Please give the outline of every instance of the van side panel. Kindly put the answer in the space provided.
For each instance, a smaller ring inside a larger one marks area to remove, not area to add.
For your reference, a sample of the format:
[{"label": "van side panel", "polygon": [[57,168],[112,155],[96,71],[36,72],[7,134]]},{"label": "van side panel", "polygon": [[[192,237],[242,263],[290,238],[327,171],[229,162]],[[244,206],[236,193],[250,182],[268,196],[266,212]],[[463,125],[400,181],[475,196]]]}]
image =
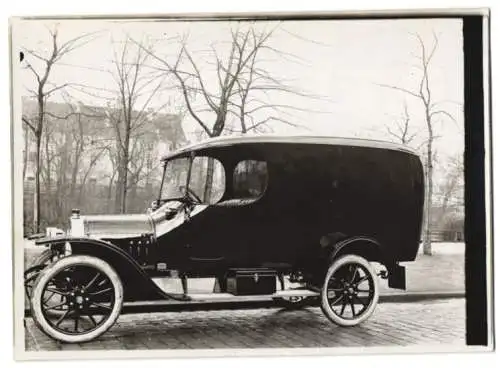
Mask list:
[{"label": "van side panel", "polygon": [[412,154],[400,151],[366,147],[311,145],[289,146],[276,148],[267,156],[274,165],[273,192],[269,193],[270,207],[276,215],[280,214],[282,222],[290,224],[287,233],[280,238],[288,241],[288,248],[303,248],[298,257],[308,257],[318,246],[321,235],[337,233],[347,236],[366,236],[377,240],[384,249],[389,261],[397,262],[414,260],[417,254],[420,238],[424,192],[422,166],[419,158]]}]

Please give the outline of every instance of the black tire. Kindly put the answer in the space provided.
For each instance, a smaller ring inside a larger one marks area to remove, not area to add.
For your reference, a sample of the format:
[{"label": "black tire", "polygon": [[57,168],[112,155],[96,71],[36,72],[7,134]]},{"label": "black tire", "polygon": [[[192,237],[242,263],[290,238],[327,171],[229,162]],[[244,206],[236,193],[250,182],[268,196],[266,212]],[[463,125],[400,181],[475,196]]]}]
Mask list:
[{"label": "black tire", "polygon": [[[321,308],[326,317],[339,326],[348,327],[358,325],[370,317],[373,313],[378,302],[379,296],[379,288],[377,276],[371,264],[365,259],[357,255],[344,255],[333,261],[326,274],[321,292]],[[338,302],[342,302],[339,310]]]},{"label": "black tire", "polygon": [[[40,274],[33,288],[31,299],[31,307],[33,319],[40,329],[50,337],[56,340],[69,343],[80,343],[90,341],[98,337],[108,330],[116,321],[120,313],[123,302],[123,286],[117,273],[109,264],[102,260],[94,257],[83,255],[76,255],[63,258],[47,266]],[[46,304],[47,295],[63,295],[64,299],[61,305],[62,310],[55,314],[51,311],[56,307]],[[97,316],[101,316],[100,320]]]}]

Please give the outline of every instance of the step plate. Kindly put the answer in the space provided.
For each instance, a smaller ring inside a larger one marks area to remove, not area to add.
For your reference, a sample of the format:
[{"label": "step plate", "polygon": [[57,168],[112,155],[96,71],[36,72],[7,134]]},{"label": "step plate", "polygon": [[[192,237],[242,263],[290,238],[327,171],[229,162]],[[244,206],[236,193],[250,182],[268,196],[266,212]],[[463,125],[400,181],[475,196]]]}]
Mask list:
[{"label": "step plate", "polygon": [[144,301],[130,302],[124,303],[128,306],[155,305],[189,304],[217,302],[240,302],[261,301],[270,300],[274,298],[284,298],[298,296],[310,297],[319,296],[318,292],[302,289],[298,289],[296,290],[287,290],[279,291],[273,294],[269,295],[236,296],[228,293],[194,293],[187,295],[192,299],[189,301],[161,300],[155,301]]}]

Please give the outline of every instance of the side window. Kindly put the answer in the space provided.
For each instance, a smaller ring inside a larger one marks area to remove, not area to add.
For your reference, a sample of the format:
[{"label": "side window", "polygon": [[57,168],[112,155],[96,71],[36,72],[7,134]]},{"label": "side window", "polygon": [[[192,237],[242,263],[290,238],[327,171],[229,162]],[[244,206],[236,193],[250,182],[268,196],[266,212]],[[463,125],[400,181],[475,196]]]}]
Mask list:
[{"label": "side window", "polygon": [[202,203],[209,204],[216,204],[222,197],[225,190],[225,173],[224,168],[221,162],[214,158],[202,156],[198,156],[194,158],[191,168],[191,174],[189,188],[201,201]]},{"label": "side window", "polygon": [[263,194],[267,186],[268,178],[267,165],[265,161],[246,160],[238,163],[235,168],[233,174],[233,198],[256,198]]}]

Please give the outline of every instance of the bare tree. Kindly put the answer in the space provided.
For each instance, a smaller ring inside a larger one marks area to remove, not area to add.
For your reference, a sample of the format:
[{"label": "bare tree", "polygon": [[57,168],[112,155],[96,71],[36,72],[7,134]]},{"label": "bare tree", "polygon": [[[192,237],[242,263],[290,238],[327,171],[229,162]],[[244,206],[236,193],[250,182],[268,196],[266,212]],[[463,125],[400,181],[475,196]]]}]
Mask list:
[{"label": "bare tree", "polygon": [[401,144],[406,145],[412,145],[418,135],[419,131],[414,131],[411,127],[411,120],[409,115],[408,108],[406,101],[405,100],[404,106],[404,110],[403,115],[400,119],[396,119],[393,125],[387,124],[385,126],[387,135],[392,139]]},{"label": "bare tree", "polygon": [[[241,128],[240,132],[245,133],[273,121],[293,126],[298,126],[285,116],[289,115],[286,110],[312,111],[291,105],[282,105],[269,102],[270,93],[292,94],[308,98],[320,98],[295,89],[284,80],[270,74],[260,64],[263,60],[263,52],[293,61],[293,56],[271,46],[270,41],[277,28],[259,31],[251,24],[244,29],[239,25],[230,30],[229,49],[227,43],[211,44],[209,50],[192,52],[188,46],[188,36],[184,36],[179,40],[180,48],[173,61],[141,46],[145,52],[149,53],[158,66],[149,66],[160,72],[174,77],[174,83],[183,96],[187,111],[209,137],[221,136],[230,118],[237,118],[240,122]],[[202,100],[201,107],[196,108],[195,101],[200,95]],[[202,65],[212,66],[212,70],[202,69]],[[211,76],[218,83],[207,83]],[[204,119],[202,115],[211,117]],[[202,55],[202,59],[195,57]],[[259,115],[263,118],[258,120]]]},{"label": "bare tree", "polygon": [[26,176],[26,174],[29,155],[29,149],[30,135],[29,137],[30,130],[26,124],[22,125],[24,143],[23,154],[23,175],[22,173],[23,182],[23,184]]},{"label": "bare tree", "polygon": [[379,84],[380,86],[393,89],[399,91],[415,98],[421,102],[423,109],[427,134],[426,141],[425,163],[426,183],[425,210],[423,228],[423,238],[424,254],[428,255],[432,255],[431,238],[431,228],[430,224],[434,182],[433,181],[433,159],[435,151],[434,143],[436,138],[436,131],[435,126],[437,117],[441,115],[455,121],[454,117],[451,114],[440,107],[440,103],[436,101],[432,93],[430,85],[430,65],[437,49],[439,39],[433,31],[433,42],[429,50],[419,33],[414,35],[418,41],[420,54],[417,57],[419,64],[419,68],[421,75],[417,91],[401,87],[384,84]]},{"label": "bare tree", "polygon": [[464,169],[463,160],[461,156],[456,156],[454,157],[450,157],[446,162],[446,174],[444,179],[437,189],[438,195],[440,199],[440,210],[438,216],[437,223],[442,227],[449,211],[451,207],[462,207],[463,209],[464,203],[463,181]]},{"label": "bare tree", "polygon": [[29,89],[29,92],[36,98],[38,108],[37,115],[33,117],[22,116],[22,121],[32,132],[35,138],[35,163],[34,167],[35,187],[34,199],[33,232],[39,232],[40,228],[40,158],[42,139],[44,128],[44,124],[47,113],[45,108],[47,99],[56,92],[68,87],[69,83],[54,85],[49,81],[53,69],[62,58],[69,53],[91,41],[95,33],[82,35],[60,44],[58,37],[57,27],[54,31],[50,30],[51,46],[47,54],[30,49],[24,49],[25,55],[24,61],[27,69],[33,74],[36,80],[35,85],[35,89]]},{"label": "bare tree", "polygon": [[142,44],[132,44],[127,37],[118,52],[115,50],[113,63],[115,68],[111,72],[118,91],[115,104],[108,109],[108,119],[114,130],[116,139],[117,169],[117,185],[115,199],[115,211],[121,213],[126,212],[131,156],[131,145],[134,139],[139,139],[136,134],[148,121],[147,109],[151,102],[162,86],[164,77],[160,76],[156,72],[146,71],[145,66],[151,54],[150,49],[145,48]]},{"label": "bare tree", "polygon": [[[263,60],[264,50],[268,55],[272,55],[293,61],[294,57],[273,47],[270,41],[277,27],[259,32],[252,23],[247,28],[238,25],[230,30],[229,47],[227,43],[211,44],[209,49],[193,53],[188,45],[188,35],[180,38],[180,48],[173,61],[137,44],[151,56],[156,65],[151,65],[152,69],[173,77],[175,86],[181,91],[189,115],[194,119],[208,137],[216,137],[222,135],[224,131],[235,132],[232,128],[231,119],[238,119],[241,129],[237,132],[244,133],[255,131],[272,121],[296,127],[287,110],[309,111],[292,105],[271,103],[269,97],[270,93],[295,95],[310,98],[320,98],[297,90],[288,85],[286,81],[270,74],[260,64]],[[205,191],[205,201],[211,190],[213,163],[209,161]],[[201,65],[212,67],[209,71]],[[217,83],[209,83],[208,80],[215,80]],[[195,100],[201,96],[201,103]]]}]

